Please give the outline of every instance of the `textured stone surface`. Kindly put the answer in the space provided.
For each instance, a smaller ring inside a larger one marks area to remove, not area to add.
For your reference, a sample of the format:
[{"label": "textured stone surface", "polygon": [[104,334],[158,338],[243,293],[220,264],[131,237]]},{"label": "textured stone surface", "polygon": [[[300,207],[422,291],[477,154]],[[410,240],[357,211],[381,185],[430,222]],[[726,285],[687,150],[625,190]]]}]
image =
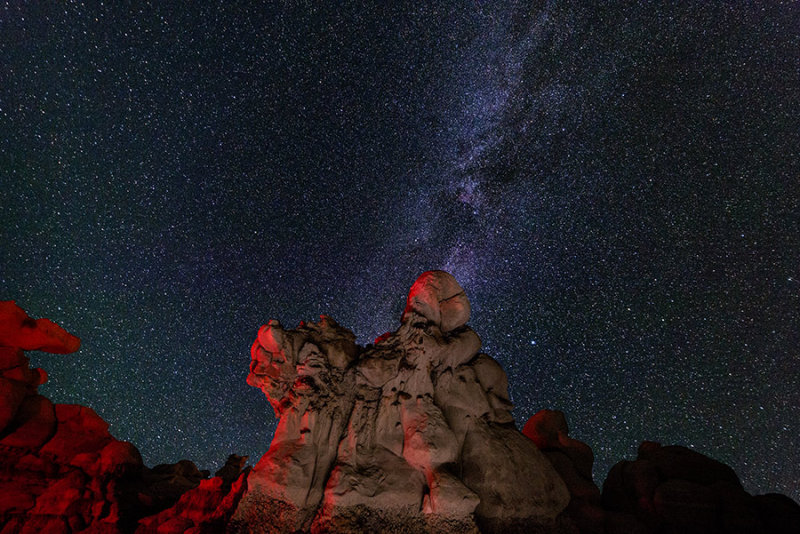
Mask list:
[{"label": "textured stone surface", "polygon": [[37,387],[46,381],[48,375],[39,369],[31,369],[23,349],[62,353],[74,352],[81,345],[78,339],[47,319],[33,320],[11,301],[0,302],[0,344],[6,345],[0,349],[0,488],[0,524],[4,525],[3,532],[72,532],[92,528],[96,531],[115,531],[120,520],[118,482],[141,466],[141,457],[133,445],[115,440],[107,431],[108,425],[89,408],[72,405],[55,405],[37,392]]},{"label": "textured stone surface", "polygon": [[469,319],[471,311],[469,302],[464,291],[453,276],[444,271],[428,271],[420,276],[411,287],[402,319],[404,323],[409,313],[415,313],[423,317],[436,326],[443,332],[448,332],[466,324]]},{"label": "textured stone surface", "polygon": [[[365,348],[356,346],[353,334],[328,318],[287,331],[274,321],[262,328],[253,347],[249,383],[263,389],[281,421],[271,447],[253,471],[244,466],[248,458],[232,455],[212,479],[188,459],[147,469],[134,445],[114,439],[106,422],[88,407],[52,403],[37,391],[48,375],[31,367],[20,346],[0,347],[0,533],[100,533],[329,532],[420,532],[594,534],[706,533],[793,534],[800,531],[800,505],[782,495],[749,496],[729,467],[687,448],[643,442],[635,461],[620,462],[608,473],[601,500],[591,479],[592,453],[588,446],[570,437],[563,412],[543,410],[526,423],[523,435],[514,428],[505,374],[496,361],[480,351],[480,339],[466,324],[469,304],[451,278],[436,273],[422,277],[398,329]],[[4,342],[43,347],[40,337],[30,341],[7,325],[9,315],[24,335],[40,336],[17,312],[4,315]]]},{"label": "textured stone surface", "polygon": [[[92,532],[101,533],[133,532],[141,518],[141,532],[219,532],[223,530],[243,491],[246,475],[241,475],[241,458],[232,458],[221,471],[221,476],[210,480],[189,461],[148,469],[144,467],[139,452],[132,444],[117,440],[108,432],[108,424],[90,408],[76,405],[54,404],[36,390],[47,378],[45,371],[30,368],[28,358],[22,349],[68,353],[80,347],[78,339],[46,319],[33,320],[12,302],[2,302],[0,306],[0,344],[10,345],[0,347],[0,530],[3,534]],[[150,519],[146,517],[163,510],[162,514]],[[181,499],[191,489],[193,495]]]},{"label": "textured stone surface", "polygon": [[495,361],[480,351],[480,338],[466,325],[471,308],[463,290],[452,276],[440,270],[424,273],[411,287],[399,328],[364,349],[355,345],[355,336],[326,316],[318,323],[287,330],[274,320],[260,329],[252,350],[249,383],[264,390],[280,421],[273,442],[248,479],[249,487],[233,519],[239,530],[253,532],[309,530],[350,532],[359,529],[390,531],[403,527],[417,531],[476,530],[481,522],[489,529],[502,528],[502,524],[551,525],[570,499],[564,483],[536,446],[514,428],[505,374]]},{"label": "textured stone surface", "polygon": [[136,530],[136,534],[181,534],[189,532],[196,534],[208,534],[224,532],[236,507],[246,487],[247,472],[241,472],[235,476],[232,468],[225,472],[232,480],[219,476],[209,479],[201,480],[197,486],[182,493],[175,504],[157,514],[141,519]]},{"label": "textured stone surface", "polygon": [[261,328],[251,351],[251,364],[248,383],[263,390],[280,420],[270,448],[259,461],[248,480],[249,489],[234,519],[244,525],[270,525],[279,520],[287,531],[308,528],[320,504],[328,475],[336,457],[338,443],[346,428],[354,400],[354,377],[351,368],[358,352],[354,335],[326,316],[317,323],[304,324],[294,330],[286,330],[275,320]]}]

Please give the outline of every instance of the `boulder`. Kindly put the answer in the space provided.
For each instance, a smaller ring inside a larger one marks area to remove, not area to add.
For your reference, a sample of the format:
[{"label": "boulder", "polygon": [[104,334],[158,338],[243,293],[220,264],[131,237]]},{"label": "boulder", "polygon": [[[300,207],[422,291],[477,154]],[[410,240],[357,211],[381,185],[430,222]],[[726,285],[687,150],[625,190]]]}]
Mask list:
[{"label": "boulder", "polygon": [[444,271],[437,270],[426,272],[419,276],[410,289],[407,299],[407,304],[401,320],[404,322],[409,314],[416,313],[438,327],[445,333],[464,325],[468,322],[471,310],[470,304],[463,289],[452,275]]},{"label": "boulder", "polygon": [[[683,446],[665,446],[652,442],[642,442],[636,460],[619,462],[611,470],[603,486],[602,501],[606,510],[613,514],[615,524],[621,523],[620,517],[643,524],[654,532],[731,533],[751,533],[800,532],[800,507],[790,499],[781,496],[774,500],[762,497],[753,497],[744,491],[734,471],[729,466]],[[771,511],[765,512],[762,503],[780,503]]]},{"label": "boulder", "polygon": [[606,522],[605,513],[601,505],[601,494],[592,477],[592,469],[594,458],[591,448],[587,444],[569,437],[567,421],[563,412],[552,410],[541,410],[529,419],[521,432],[538,447],[565,483],[570,495],[570,501],[563,516],[578,528],[581,533],[602,533]]}]

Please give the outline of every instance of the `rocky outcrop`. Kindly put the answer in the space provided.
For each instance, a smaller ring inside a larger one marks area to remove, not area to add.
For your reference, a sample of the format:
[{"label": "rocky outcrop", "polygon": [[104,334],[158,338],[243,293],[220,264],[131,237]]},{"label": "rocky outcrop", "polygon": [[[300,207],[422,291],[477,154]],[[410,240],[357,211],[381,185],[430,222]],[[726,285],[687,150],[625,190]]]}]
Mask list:
[{"label": "rocky outcrop", "polygon": [[77,351],[80,346],[80,339],[46,318],[33,319],[13,301],[0,301],[0,346],[14,348],[27,351],[34,350],[58,354],[68,354]]},{"label": "rocky outcrop", "polygon": [[752,496],[745,492],[733,470],[726,465],[682,446],[665,446],[652,442],[642,442],[636,461],[621,461],[612,468],[603,486],[602,496],[592,479],[593,454],[588,445],[569,437],[566,419],[562,411],[542,410],[529,419],[523,429],[523,434],[532,440],[550,462],[565,482],[571,496],[570,501],[561,518],[564,531],[579,534],[774,534],[800,533],[800,506],[786,496],[775,494]]},{"label": "rocky outcrop", "polygon": [[412,287],[399,327],[366,347],[356,346],[354,334],[329,318],[286,330],[275,320],[261,328],[252,349],[248,383],[263,390],[280,421],[272,445],[254,468],[245,467],[247,458],[234,455],[212,477],[189,460],[147,468],[134,445],[114,439],[104,421],[89,407],[52,403],[37,391],[48,375],[40,369],[31,369],[23,348],[67,353],[78,348],[81,342],[49,320],[33,320],[12,302],[0,302],[0,534],[73,532],[159,534],[235,532],[473,532],[593,534],[750,533],[800,533],[800,505],[777,493],[753,497],[745,492],[732,468],[684,447],[643,442],[636,460],[620,462],[610,471],[601,495],[592,478],[593,453],[587,445],[570,437],[564,413],[543,409],[528,421],[521,434],[514,426],[506,376],[497,362],[480,351],[480,338],[468,327],[469,302],[457,282],[445,272],[425,273]]},{"label": "rocky outcrop", "polygon": [[571,496],[569,504],[564,512],[564,517],[583,534],[600,534],[604,533],[605,513],[602,507],[600,490],[594,482],[592,476],[594,457],[592,450],[587,444],[569,437],[566,418],[562,411],[541,410],[528,420],[522,431],[525,436],[532,440],[550,462],[564,481]]},{"label": "rocky outcrop", "polygon": [[212,480],[189,460],[150,469],[143,465],[139,452],[132,444],[115,439],[108,431],[108,424],[90,408],[76,405],[54,404],[38,393],[38,387],[48,379],[42,369],[32,369],[24,350],[39,350],[64,354],[78,350],[81,341],[48,319],[32,319],[12,301],[0,302],[0,532],[6,534],[91,532],[96,533],[139,532],[181,533],[192,529],[198,533],[223,530],[243,491],[246,478],[241,457],[232,457]]},{"label": "rocky outcrop", "polygon": [[274,320],[262,327],[253,346],[249,383],[263,390],[281,420],[269,450],[250,474],[248,488],[234,516],[234,528],[244,532],[332,532],[391,531],[438,532],[522,529],[551,529],[570,498],[563,481],[535,445],[514,427],[505,374],[494,359],[480,352],[480,338],[467,325],[471,307],[463,290],[452,276],[440,270],[424,273],[411,288],[399,328],[364,349],[355,345],[353,334],[325,316],[318,323],[287,330]]},{"label": "rocky outcrop", "polygon": [[114,439],[108,431],[108,424],[89,408],[75,405],[54,404],[39,394],[37,388],[48,379],[45,371],[30,368],[29,360],[22,350],[40,350],[59,353],[73,352],[79,348],[79,339],[47,319],[33,320],[11,300],[0,303],[0,441],[0,518],[4,526],[2,533],[27,532],[71,532],[83,530],[91,526],[97,531],[115,531],[127,512],[120,485],[130,478],[138,476],[142,467],[142,461],[137,449],[131,444]]},{"label": "rocky outcrop", "polygon": [[135,534],[211,534],[224,532],[245,490],[249,469],[241,470],[243,464],[234,465],[229,461],[226,465],[227,471],[212,478],[199,480],[198,484],[182,493],[174,504],[157,514],[148,516],[139,520]]},{"label": "rocky outcrop", "polygon": [[737,476],[731,468],[706,456],[681,446],[665,446],[652,442],[642,442],[636,461],[621,461],[612,468],[603,486],[602,499],[604,507],[608,512],[606,531],[610,534],[629,532],[656,533],[687,533],[772,534],[800,532],[800,507],[790,499],[779,495],[752,496],[744,491]]}]

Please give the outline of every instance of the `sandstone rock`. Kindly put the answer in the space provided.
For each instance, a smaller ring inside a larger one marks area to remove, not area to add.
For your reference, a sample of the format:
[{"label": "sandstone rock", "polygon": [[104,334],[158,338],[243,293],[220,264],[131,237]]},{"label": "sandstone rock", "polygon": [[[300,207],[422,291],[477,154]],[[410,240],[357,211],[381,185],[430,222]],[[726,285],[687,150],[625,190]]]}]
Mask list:
[{"label": "sandstone rock", "polygon": [[[107,423],[88,407],[53,404],[36,392],[47,373],[31,367],[20,348],[0,346],[0,534],[79,532],[95,533],[330,532],[416,532],[609,534],[698,532],[744,534],[799,533],[800,505],[781,495],[749,496],[730,467],[688,449],[643,442],[635,461],[621,462],[611,469],[600,500],[591,476],[593,456],[587,445],[570,438],[563,413],[543,410],[526,423],[523,435],[514,428],[505,374],[498,363],[480,350],[480,338],[466,325],[470,306],[460,287],[447,274],[426,273],[412,291],[400,327],[364,349],[356,345],[354,335],[328,318],[287,331],[274,320],[260,330],[252,349],[249,383],[264,390],[280,421],[271,448],[252,471],[243,468],[247,458],[232,455],[213,479],[189,460],[145,469],[137,448],[110,436]],[[6,329],[5,339],[28,346],[54,347],[56,342],[29,341],[39,324],[23,314],[13,333]],[[18,308],[6,306],[4,313],[19,318]]]},{"label": "sandstone rock", "polygon": [[52,353],[65,354],[77,351],[81,345],[79,339],[48,319],[41,319],[35,320],[31,318],[13,301],[0,301],[0,346],[7,347],[14,347],[26,350],[39,350]]},{"label": "sandstone rock", "polygon": [[354,345],[355,336],[328,318],[287,331],[275,320],[261,328],[252,349],[249,384],[263,389],[280,420],[273,442],[248,479],[249,487],[234,515],[235,530],[250,532],[350,532],[356,529],[391,531],[396,529],[435,532],[477,529],[476,519],[491,530],[502,529],[504,525],[551,526],[570,498],[563,482],[535,445],[514,428],[505,374],[492,358],[479,354],[480,339],[466,324],[471,309],[463,290],[449,273],[433,271],[424,273],[412,286],[398,331],[379,336],[375,344],[363,349]]},{"label": "sandstone rock", "polygon": [[[45,372],[40,369],[30,369],[29,360],[21,349],[8,347],[0,347],[0,397],[0,436],[12,432],[15,428],[6,428],[15,420],[18,411],[28,397],[35,395],[38,386],[46,382],[47,376]],[[20,421],[17,421],[15,427],[20,426]]]},{"label": "sandstone rock", "polygon": [[96,469],[89,471],[106,476],[122,476],[132,471],[139,471],[143,465],[141,454],[133,444],[126,442],[113,439],[104,448],[99,451],[99,457],[96,463]]},{"label": "sandstone rock", "polygon": [[65,353],[78,350],[79,340],[48,320],[33,320],[12,302],[2,302],[0,306],[0,344],[7,346],[0,349],[0,461],[0,521],[4,532],[72,532],[88,530],[96,532],[118,532],[120,521],[118,484],[142,463],[139,453],[132,445],[115,440],[108,432],[108,425],[90,409],[71,405],[55,405],[37,393],[38,386],[46,381],[47,374],[39,369],[30,369],[28,359],[20,349]]},{"label": "sandstone rock", "polygon": [[242,471],[230,482],[218,476],[203,480],[194,488],[183,493],[175,504],[156,515],[143,518],[136,529],[136,534],[181,534],[189,532],[199,534],[224,532],[237,505],[246,487],[247,471]]},{"label": "sandstone rock", "polygon": [[56,418],[54,406],[47,398],[39,395],[33,395],[25,398],[14,420],[14,424],[9,425],[8,432],[0,441],[2,445],[27,449],[38,449],[54,435],[56,427]]},{"label": "sandstone rock", "polygon": [[14,418],[20,406],[27,395],[28,391],[26,385],[14,380],[10,380],[4,377],[0,376],[0,432],[2,432]]},{"label": "sandstone rock", "polygon": [[35,498],[32,494],[22,490],[19,484],[12,481],[2,481],[0,484],[0,513],[4,516],[7,514],[19,514],[32,509],[35,503]]},{"label": "sandstone rock", "polygon": [[[77,405],[56,404],[55,409],[57,424],[56,431],[52,438],[40,449],[40,454],[54,457],[58,463],[74,465],[78,467],[88,467],[96,460],[100,452],[113,438],[108,432],[108,424],[90,408]],[[87,458],[87,453],[93,456]]]},{"label": "sandstone rock", "polygon": [[601,506],[600,491],[593,481],[592,476],[593,454],[590,447],[584,443],[569,437],[566,417],[561,411],[541,410],[529,419],[523,429],[522,433],[536,444],[564,481],[571,497],[570,502],[564,513],[565,518],[572,522],[582,533],[600,533],[604,531],[605,513]]},{"label": "sandstone rock", "polygon": [[280,517],[285,531],[293,531],[309,527],[320,504],[328,475],[336,457],[338,444],[345,430],[354,399],[354,378],[352,372],[347,372],[358,353],[354,335],[324,315],[318,323],[302,324],[295,330],[286,330],[275,320],[261,328],[251,351],[251,363],[248,383],[263,390],[280,420],[269,450],[258,463],[249,477],[248,490],[233,520],[248,525],[272,525],[275,516]]},{"label": "sandstone rock", "polygon": [[0,375],[4,371],[16,367],[28,364],[28,359],[24,354],[23,350],[15,347],[0,346]]},{"label": "sandstone rock", "polygon": [[444,271],[428,271],[420,276],[411,287],[407,300],[407,304],[401,322],[405,322],[408,315],[413,312],[425,318],[446,333],[466,324],[469,319],[471,308],[464,291],[453,276]]},{"label": "sandstone rock", "polygon": [[239,478],[240,475],[244,469],[249,456],[240,456],[235,454],[231,454],[226,461],[226,463],[217,471],[216,471],[214,476],[222,479],[224,484],[228,484],[229,485]]},{"label": "sandstone rock", "polygon": [[529,419],[523,429],[523,434],[534,441],[540,450],[557,450],[567,455],[573,463],[575,468],[582,477],[590,481],[592,480],[592,469],[594,458],[591,448],[584,443],[568,436],[568,427],[563,412],[550,410],[542,410]]},{"label": "sandstone rock", "polygon": [[159,510],[172,506],[185,493],[199,486],[201,482],[208,477],[208,472],[202,472],[191,460],[182,460],[174,464],[160,464],[150,469],[144,468],[142,475],[144,487],[141,492],[155,509]]}]

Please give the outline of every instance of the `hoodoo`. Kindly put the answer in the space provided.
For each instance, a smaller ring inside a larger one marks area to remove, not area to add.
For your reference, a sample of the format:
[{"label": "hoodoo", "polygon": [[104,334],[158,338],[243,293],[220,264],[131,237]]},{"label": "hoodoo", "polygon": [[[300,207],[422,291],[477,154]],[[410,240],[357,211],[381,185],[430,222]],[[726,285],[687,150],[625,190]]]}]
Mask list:
[{"label": "hoodoo", "polygon": [[454,276],[439,270],[422,274],[412,286],[398,330],[380,337],[373,346],[357,347],[354,334],[328,317],[287,331],[275,320],[262,327],[254,344],[248,383],[263,390],[280,421],[270,448],[248,479],[249,487],[234,516],[234,528],[246,532],[303,531],[322,532],[411,531],[439,532],[549,528],[570,500],[565,484],[535,444],[515,429],[505,374],[497,361],[480,352],[481,340],[468,325],[471,305]]}]

